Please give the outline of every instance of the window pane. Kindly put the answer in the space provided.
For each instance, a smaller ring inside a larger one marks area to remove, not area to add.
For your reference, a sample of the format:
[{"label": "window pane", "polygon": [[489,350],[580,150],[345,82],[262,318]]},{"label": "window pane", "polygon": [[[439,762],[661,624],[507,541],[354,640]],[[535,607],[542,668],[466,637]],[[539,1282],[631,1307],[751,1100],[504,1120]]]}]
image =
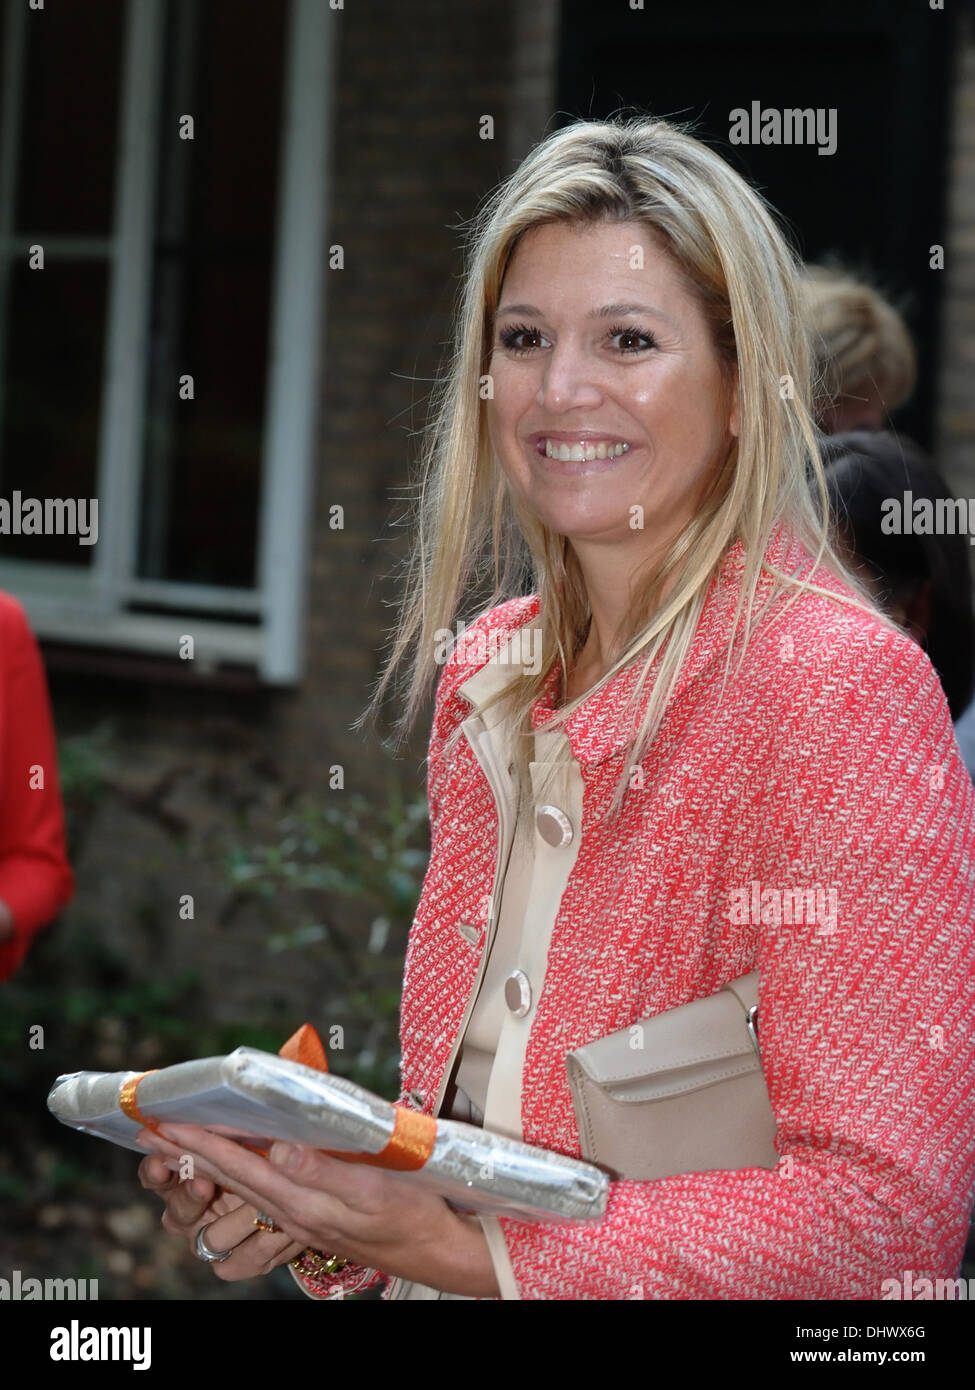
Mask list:
[{"label": "window pane", "polygon": [[[282,69],[286,5],[273,0],[205,0],[169,6],[159,155],[160,187],[155,245],[150,373],[141,514],[139,573],[142,577],[246,587],[255,585],[262,435],[265,399],[274,223],[281,121]],[[194,114],[194,140],[179,139],[179,117]],[[193,376],[194,399],[179,399],[179,380]]]},{"label": "window pane", "polygon": [[[11,272],[8,328],[7,363],[0,448],[0,494],[9,501],[15,489],[25,498],[94,498],[102,381],[107,273],[103,262],[58,263],[49,259],[44,270],[32,270],[20,263]],[[0,555],[88,566],[97,547],[80,544],[76,534],[36,536],[0,535]]]},{"label": "window pane", "polygon": [[123,0],[87,0],[83,3],[50,3],[42,10],[30,10],[23,0],[24,8],[25,52],[19,181],[15,212],[15,230],[34,236],[64,234],[101,236],[109,234],[112,227],[124,6]]}]

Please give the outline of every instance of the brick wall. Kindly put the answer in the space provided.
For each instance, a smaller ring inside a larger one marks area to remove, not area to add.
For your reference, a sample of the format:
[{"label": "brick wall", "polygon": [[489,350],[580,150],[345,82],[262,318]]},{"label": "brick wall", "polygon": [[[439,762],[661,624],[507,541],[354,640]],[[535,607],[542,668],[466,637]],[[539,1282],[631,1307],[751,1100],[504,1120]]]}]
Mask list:
[{"label": "brick wall", "polygon": [[[370,779],[376,767],[375,744],[347,731],[370,694],[393,615],[394,586],[382,579],[403,556],[404,534],[389,524],[403,515],[409,469],[419,444],[409,433],[424,424],[426,394],[447,337],[453,296],[461,266],[457,225],[539,137],[552,109],[556,0],[530,6],[477,2],[459,7],[437,0],[407,5],[387,2],[351,7],[344,13],[330,239],[345,250],[345,269],[329,273],[315,545],[308,618],[308,680],[281,734],[287,761],[314,779],[331,760],[346,764],[346,783]],[[421,773],[427,730],[418,728],[409,767]],[[345,508],[346,531],[329,531],[328,509],[337,503]],[[478,125],[485,114],[494,118],[494,140],[481,140]]]}]

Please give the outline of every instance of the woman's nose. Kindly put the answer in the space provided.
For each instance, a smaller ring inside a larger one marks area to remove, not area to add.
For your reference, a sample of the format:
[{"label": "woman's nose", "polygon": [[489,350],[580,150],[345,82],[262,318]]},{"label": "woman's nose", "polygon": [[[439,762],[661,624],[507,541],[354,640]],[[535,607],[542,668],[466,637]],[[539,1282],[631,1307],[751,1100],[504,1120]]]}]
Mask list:
[{"label": "woman's nose", "polygon": [[602,393],[596,381],[596,365],[588,353],[570,344],[560,344],[553,348],[545,363],[537,400],[539,406],[553,412],[569,409],[576,406],[596,404],[602,399]]}]

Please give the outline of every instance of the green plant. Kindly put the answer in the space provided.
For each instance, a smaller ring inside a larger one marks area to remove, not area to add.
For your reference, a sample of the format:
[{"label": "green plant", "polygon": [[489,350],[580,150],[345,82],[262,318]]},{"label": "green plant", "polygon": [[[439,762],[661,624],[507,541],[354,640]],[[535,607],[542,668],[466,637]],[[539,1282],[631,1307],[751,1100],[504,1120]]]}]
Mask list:
[{"label": "green plant", "polygon": [[108,790],[115,770],[115,758],[113,747],[115,728],[111,721],[104,721],[86,732],[61,738],[58,744],[58,766],[60,786],[65,815],[68,856],[72,863],[79,857],[82,845],[93,818],[93,812]]},{"label": "green plant", "polygon": [[331,1018],[341,1018],[360,1040],[359,1051],[344,1064],[343,1073],[379,1090],[395,1089],[397,1066],[397,1024],[403,954],[429,856],[428,809],[424,796],[405,797],[399,779],[390,773],[385,798],[374,802],[357,793],[335,793],[332,802],[304,795],[276,820],[271,841],[236,842],[226,854],[227,880],[234,893],[223,915],[225,921],[245,902],[257,903],[269,922],[268,952],[310,951],[333,988],[327,1005]]},{"label": "green plant", "polygon": [[59,775],[62,794],[66,800],[74,798],[93,801],[102,793],[109,779],[108,775],[114,766],[114,756],[112,750],[115,728],[111,721],[104,721],[84,733],[63,737],[58,744]]}]

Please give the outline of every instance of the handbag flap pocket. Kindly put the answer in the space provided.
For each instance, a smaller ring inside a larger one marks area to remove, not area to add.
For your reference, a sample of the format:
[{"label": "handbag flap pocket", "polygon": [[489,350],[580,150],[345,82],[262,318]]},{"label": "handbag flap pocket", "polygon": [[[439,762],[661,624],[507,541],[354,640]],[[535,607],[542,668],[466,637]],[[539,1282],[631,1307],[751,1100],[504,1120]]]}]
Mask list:
[{"label": "handbag flap pocket", "polygon": [[649,1018],[574,1050],[566,1057],[566,1069],[578,1123],[583,1157],[607,1168],[618,1177],[655,1178],[677,1173],[758,1166],[776,1167],[779,1159],[774,1147],[775,1122],[751,1029],[749,1009],[757,1006],[757,971],[711,996]]},{"label": "handbag flap pocket", "polygon": [[723,988],[719,993],[641,1021],[592,1042],[570,1053],[567,1064],[571,1058],[593,1081],[625,1099],[627,1093],[639,1093],[647,1098],[676,1094],[696,1086],[705,1086],[738,1072],[753,1069],[758,1060],[741,1003],[733,993]]}]

